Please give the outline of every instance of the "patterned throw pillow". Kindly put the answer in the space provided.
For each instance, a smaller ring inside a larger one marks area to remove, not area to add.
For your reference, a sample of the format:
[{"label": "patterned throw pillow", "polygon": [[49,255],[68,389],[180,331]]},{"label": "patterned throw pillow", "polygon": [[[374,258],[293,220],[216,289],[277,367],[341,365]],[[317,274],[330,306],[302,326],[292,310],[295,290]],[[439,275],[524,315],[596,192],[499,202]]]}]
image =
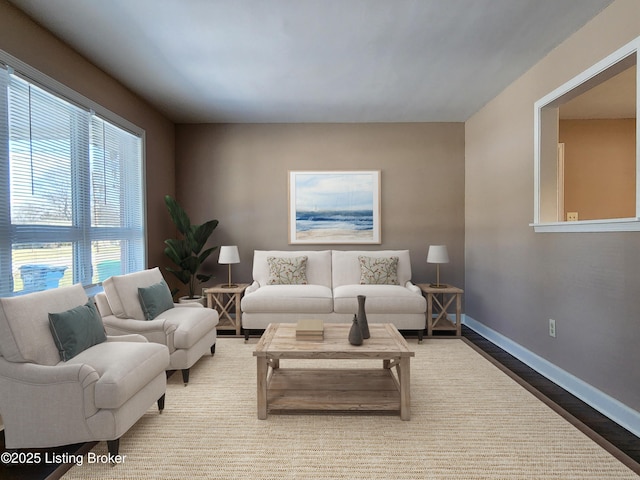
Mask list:
[{"label": "patterned throw pillow", "polygon": [[287,285],[307,285],[306,268],[307,256],[299,256],[290,258],[274,257],[268,257],[267,260],[269,268],[269,276],[268,285],[274,285],[278,284]]},{"label": "patterned throw pillow", "polygon": [[399,285],[397,269],[399,257],[395,256],[391,257],[373,257],[359,256],[360,270],[361,274],[360,279],[360,284],[376,284]]}]

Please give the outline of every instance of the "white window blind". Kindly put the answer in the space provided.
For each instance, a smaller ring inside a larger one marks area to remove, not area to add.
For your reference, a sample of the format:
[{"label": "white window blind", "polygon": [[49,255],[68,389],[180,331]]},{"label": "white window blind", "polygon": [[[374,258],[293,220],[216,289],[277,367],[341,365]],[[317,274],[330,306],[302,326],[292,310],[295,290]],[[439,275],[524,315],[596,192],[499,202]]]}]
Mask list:
[{"label": "white window blind", "polygon": [[0,243],[0,296],[9,296],[78,283],[88,286],[95,285],[112,275],[133,272],[145,268],[145,249],[142,148],[142,138],[96,115],[91,110],[51,92],[0,65]]}]

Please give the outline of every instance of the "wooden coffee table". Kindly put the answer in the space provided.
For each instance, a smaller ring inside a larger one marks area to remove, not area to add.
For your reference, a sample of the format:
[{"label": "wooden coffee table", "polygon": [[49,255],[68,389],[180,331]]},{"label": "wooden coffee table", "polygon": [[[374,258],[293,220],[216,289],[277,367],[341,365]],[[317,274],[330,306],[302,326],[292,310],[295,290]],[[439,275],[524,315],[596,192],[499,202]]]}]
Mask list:
[{"label": "wooden coffee table", "polygon": [[[296,340],[296,324],[275,323],[268,326],[258,343],[254,352],[257,359],[257,406],[259,419],[267,419],[267,413],[328,411],[337,412],[399,412],[402,420],[410,420],[410,358],[415,355],[397,329],[393,324],[369,324],[371,336],[360,346],[354,346],[348,343],[348,334],[351,324],[324,324],[324,340]],[[382,360],[382,368],[349,368],[349,362],[344,362],[344,367],[330,369],[306,368],[280,368],[280,359],[361,359]]]}]

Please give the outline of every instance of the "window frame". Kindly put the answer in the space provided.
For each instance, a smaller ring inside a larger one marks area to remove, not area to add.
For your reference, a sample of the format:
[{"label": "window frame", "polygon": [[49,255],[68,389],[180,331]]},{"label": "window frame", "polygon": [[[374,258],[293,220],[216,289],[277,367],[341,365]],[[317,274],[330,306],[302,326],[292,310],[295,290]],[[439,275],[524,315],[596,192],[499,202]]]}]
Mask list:
[{"label": "window frame", "polygon": [[[148,258],[147,202],[146,187],[146,132],[141,128],[88,98],[0,49],[0,63],[8,67],[8,71],[48,92],[69,102],[140,139],[141,216],[143,257],[140,261],[142,269],[147,268]],[[75,242],[74,237],[85,228],[92,228],[90,214],[88,225],[83,224],[79,231],[75,219],[72,226],[42,226],[34,236],[33,228],[11,223],[10,209],[5,209],[6,217],[0,218],[0,265],[3,271],[12,264],[12,245],[25,242],[34,243],[45,242],[52,237],[46,235],[47,230],[60,232],[67,230],[69,241]],[[93,291],[96,286],[91,280],[87,268],[83,270],[80,259],[86,257],[86,249],[73,247],[73,273],[74,283],[82,283],[85,289]],[[0,148],[0,200],[10,204],[10,151]],[[0,89],[0,117],[8,123],[8,101],[5,89]],[[89,251],[91,242],[103,240],[99,227],[89,237]],[[127,240],[126,228],[121,227],[123,234],[119,239]],[[1,292],[1,296],[14,295],[19,292]],[[117,231],[119,227],[109,227],[109,233]],[[77,212],[73,215],[86,216],[86,212]],[[26,238],[24,231],[31,231]],[[72,176],[72,182],[77,181]],[[108,233],[106,237],[113,238]]]},{"label": "window frame", "polygon": [[636,121],[636,217],[571,221],[541,222],[542,187],[541,174],[542,133],[543,109],[552,105],[566,95],[573,91],[581,93],[595,77],[612,67],[623,62],[635,54],[636,58],[636,120],[640,109],[640,80],[637,75],[640,68],[640,37],[638,37],[595,64],[537,101],[534,105],[534,219],[531,225],[536,233],[573,232],[601,232],[624,231],[640,231],[640,123]]}]

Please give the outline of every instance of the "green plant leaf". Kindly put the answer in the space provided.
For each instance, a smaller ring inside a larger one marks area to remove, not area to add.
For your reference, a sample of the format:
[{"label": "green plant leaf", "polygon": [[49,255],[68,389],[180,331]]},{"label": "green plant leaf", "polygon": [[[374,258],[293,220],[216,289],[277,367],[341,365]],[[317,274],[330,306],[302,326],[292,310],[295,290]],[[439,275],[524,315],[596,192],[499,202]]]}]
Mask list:
[{"label": "green plant leaf", "polygon": [[179,232],[185,235],[191,228],[190,224],[190,220],[187,214],[174,198],[169,195],[165,195],[165,203],[168,209],[171,218]]},{"label": "green plant leaf", "polygon": [[198,258],[200,263],[202,264],[210,255],[210,254],[218,248],[219,247],[215,246],[213,247],[208,249],[201,253],[199,257]]},{"label": "green plant leaf", "polygon": [[176,200],[166,194],[165,201],[169,213],[178,231],[182,234],[182,238],[165,240],[166,247],[164,251],[166,256],[175,264],[177,268],[166,268],[169,272],[173,273],[183,284],[188,285],[189,298],[193,298],[196,287],[196,280],[201,282],[209,280],[213,275],[199,274],[198,272],[203,263],[217,247],[212,247],[202,252],[206,243],[218,224],[218,220],[210,220],[201,225],[192,225],[188,216]]},{"label": "green plant leaf", "polygon": [[192,226],[191,232],[193,241],[195,246],[194,253],[198,254],[200,252],[219,223],[218,220],[212,220],[200,225]]},{"label": "green plant leaf", "polygon": [[211,279],[213,275],[211,274],[197,274],[196,277],[200,282],[205,282]]},{"label": "green plant leaf", "polygon": [[191,277],[190,273],[184,270],[176,270],[169,267],[166,267],[167,271],[171,272],[180,282],[186,285],[190,283]]}]

